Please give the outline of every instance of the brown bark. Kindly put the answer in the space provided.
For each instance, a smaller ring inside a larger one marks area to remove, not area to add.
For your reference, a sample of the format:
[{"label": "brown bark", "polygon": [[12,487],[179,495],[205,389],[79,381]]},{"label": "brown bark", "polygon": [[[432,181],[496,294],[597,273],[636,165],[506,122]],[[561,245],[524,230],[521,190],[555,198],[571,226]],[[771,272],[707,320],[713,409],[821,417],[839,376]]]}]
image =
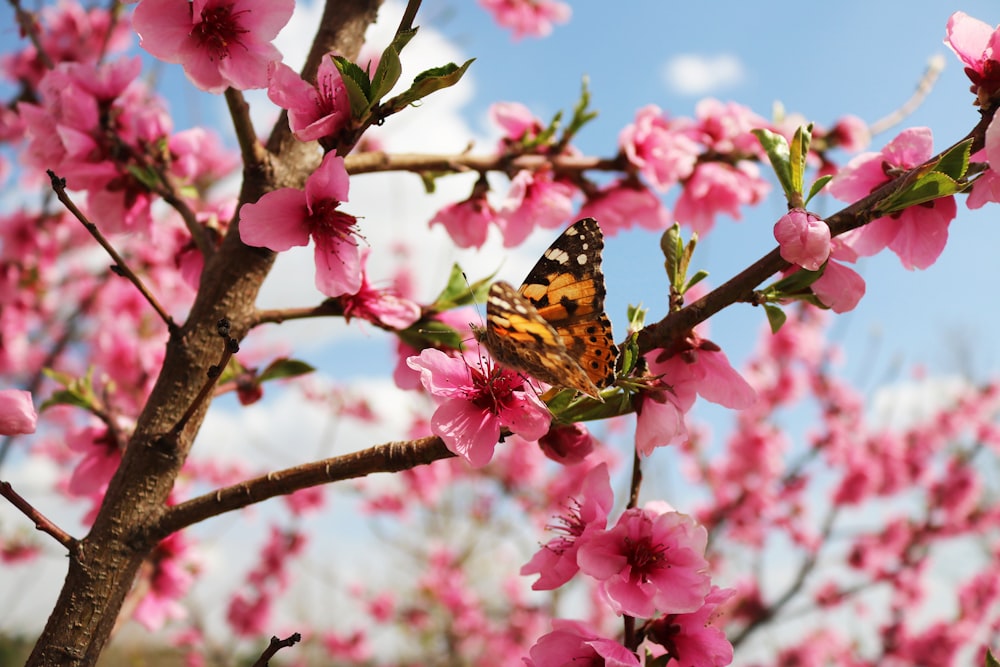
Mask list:
[{"label": "brown bark", "polygon": [[[208,369],[219,358],[222,342],[216,331],[216,322],[224,316],[232,322],[232,335],[241,339],[251,320],[258,291],[273,262],[273,253],[241,244],[235,223],[218,251],[207,260],[198,294],[185,324],[168,342],[163,367],[92,527],[69,558],[68,573],[56,605],[26,665],[33,667],[44,665],[77,666],[94,665],[106,645],[125,599],[144,560],[156,545],[148,531],[156,524],[209,405],[200,405],[178,438],[168,436],[203,387]],[[380,0],[329,0],[305,69],[312,74],[324,54],[333,49],[348,57],[356,57],[367,25],[375,19]],[[240,202],[252,202],[277,185],[303,181],[307,171],[298,158],[301,147],[291,137],[286,125],[279,122],[268,143],[274,154],[258,151],[260,159],[246,166]]]}]

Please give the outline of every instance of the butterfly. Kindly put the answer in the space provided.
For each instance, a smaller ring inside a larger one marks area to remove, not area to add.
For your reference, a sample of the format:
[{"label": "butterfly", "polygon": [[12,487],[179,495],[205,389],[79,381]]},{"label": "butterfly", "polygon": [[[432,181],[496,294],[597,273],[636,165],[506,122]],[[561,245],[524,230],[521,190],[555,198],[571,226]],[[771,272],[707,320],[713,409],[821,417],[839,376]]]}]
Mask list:
[{"label": "butterfly", "polygon": [[492,284],[488,294],[485,329],[476,330],[476,337],[498,363],[511,369],[523,372],[554,386],[572,388],[600,400],[599,390],[614,382],[618,349],[614,343],[612,326],[604,311],[605,286],[601,265],[603,238],[598,222],[592,218],[583,218],[567,228],[542,255],[518,290],[502,280]]}]

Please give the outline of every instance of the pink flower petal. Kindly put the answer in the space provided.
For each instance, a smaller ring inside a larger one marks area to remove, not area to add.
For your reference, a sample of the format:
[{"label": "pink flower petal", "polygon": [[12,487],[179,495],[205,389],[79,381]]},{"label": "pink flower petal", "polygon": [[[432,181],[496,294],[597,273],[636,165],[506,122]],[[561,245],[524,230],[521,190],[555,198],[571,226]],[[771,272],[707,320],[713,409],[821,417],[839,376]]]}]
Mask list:
[{"label": "pink flower petal", "polygon": [[242,205],[239,213],[239,227],[241,239],[247,246],[266,247],[277,252],[287,250],[292,247],[307,245],[310,234],[305,194],[300,190],[292,188],[284,188],[264,194],[256,203]]}]

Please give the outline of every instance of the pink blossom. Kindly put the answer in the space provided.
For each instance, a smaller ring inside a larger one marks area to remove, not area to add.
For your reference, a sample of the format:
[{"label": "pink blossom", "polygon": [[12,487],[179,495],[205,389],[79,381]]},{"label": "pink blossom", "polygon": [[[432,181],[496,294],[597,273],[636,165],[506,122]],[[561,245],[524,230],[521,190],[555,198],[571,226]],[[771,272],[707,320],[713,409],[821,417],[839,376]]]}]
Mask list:
[{"label": "pink blossom", "polygon": [[683,408],[670,387],[661,381],[656,381],[651,390],[642,393],[636,409],[637,414],[635,438],[637,451],[646,456],[650,456],[655,448],[677,444],[687,439],[688,435],[684,417],[687,408]]},{"label": "pink blossom", "polygon": [[479,0],[480,5],[492,14],[493,18],[500,26],[512,29],[514,38],[519,39],[524,36],[541,37],[548,36],[552,31],[554,23],[564,23],[569,20],[571,13],[571,6],[557,0]]},{"label": "pink blossom", "polygon": [[471,247],[480,248],[487,240],[488,228],[491,223],[499,224],[499,216],[489,203],[484,192],[478,193],[474,191],[472,196],[465,200],[451,204],[439,210],[431,221],[430,225],[439,224],[443,225],[454,243],[461,248],[467,248]]},{"label": "pink blossom", "polygon": [[532,590],[552,590],[561,586],[571,579],[578,571],[577,555],[578,549],[588,535],[606,528],[608,515],[614,502],[607,463],[601,463],[591,469],[582,481],[578,500],[574,499],[565,512],[550,529],[561,533],[542,547],[520,571],[522,577],[538,573],[539,577],[532,586]]},{"label": "pink blossom", "polygon": [[316,286],[321,292],[331,297],[357,293],[362,284],[362,275],[360,253],[356,239],[356,218],[336,209],[348,198],[349,180],[343,159],[328,152],[319,168],[307,178],[304,191],[293,188],[283,188],[264,194],[256,203],[246,204],[240,208],[240,232],[243,242],[251,246],[265,247],[278,252],[297,246],[306,245],[311,236],[315,244]]},{"label": "pink blossom", "polygon": [[739,206],[758,204],[770,190],[770,185],[762,179],[757,165],[745,160],[733,165],[716,162],[700,163],[686,182],[675,204],[674,219],[701,235],[707,234],[713,227],[718,213],[725,213],[737,220],[741,219]]},{"label": "pink blossom", "polygon": [[1000,53],[1000,28],[995,28],[960,11],[952,14],[947,22],[945,43],[956,54],[965,65],[965,73],[973,83],[972,89],[977,95],[977,102],[982,104],[995,94],[1000,86],[1000,66],[994,56]]},{"label": "pink blossom", "polygon": [[[910,207],[898,213],[877,219],[862,227],[846,233],[841,238],[861,256],[873,255],[887,247],[898,256],[906,269],[927,268],[937,260],[944,248],[948,237],[948,225],[958,212],[953,195],[923,205]],[[890,180],[890,174],[919,166],[932,155],[932,138],[929,128],[910,128],[902,132],[878,153],[870,152],[861,154],[852,159],[828,186],[830,194],[843,201],[853,202],[866,196],[873,190]]]},{"label": "pink blossom", "polygon": [[774,235],[779,244],[782,258],[809,271],[816,271],[827,261],[831,248],[831,239],[830,230],[826,223],[819,217],[802,209],[794,209],[780,218],[774,227]]},{"label": "pink blossom", "polygon": [[564,425],[553,425],[546,434],[539,439],[539,445],[546,456],[559,463],[570,465],[582,462],[594,450],[594,440],[586,427],[578,423]]},{"label": "pink blossom", "polygon": [[[985,148],[970,157],[973,161],[985,159],[991,167],[974,180],[972,190],[966,202],[969,209],[977,209],[989,202],[1000,202],[1000,151],[1000,123],[996,123],[996,115],[985,131]],[[993,169],[995,164],[998,169]]]},{"label": "pink blossom", "polygon": [[651,185],[660,191],[664,191],[692,174],[701,148],[689,135],[691,125],[689,120],[669,120],[659,107],[649,104],[638,111],[634,123],[626,126],[619,135],[619,144],[631,164],[635,166]]},{"label": "pink blossom", "polygon": [[484,372],[463,357],[453,357],[435,349],[425,349],[419,355],[408,360],[408,366],[420,372],[422,385],[440,402],[431,419],[431,431],[442,438],[449,450],[462,457],[472,466],[481,467],[490,461],[503,427],[529,440],[537,440],[547,432],[551,417],[547,409],[521,375],[503,368],[492,368]]},{"label": "pink blossom", "polygon": [[270,43],[290,18],[294,8],[294,0],[146,0],[142,0],[136,7],[133,18],[133,26],[140,36],[140,45],[154,56],[167,62],[182,64],[189,79],[202,90],[218,94],[228,87],[239,89],[264,88],[267,84],[267,70],[270,63],[281,60],[281,53]]},{"label": "pink blossom", "polygon": [[831,147],[837,147],[849,152],[857,152],[867,148],[871,140],[871,135],[868,124],[857,116],[844,115],[829,131],[826,135],[827,144]]},{"label": "pink blossom", "polygon": [[184,618],[188,613],[180,602],[187,594],[194,580],[193,571],[197,569],[197,564],[192,555],[192,547],[183,533],[174,533],[158,544],[147,561],[148,588],[133,612],[133,618],[149,630],[153,631],[162,628],[167,620]]},{"label": "pink blossom", "polygon": [[631,508],[623,513],[614,527],[606,531],[590,535],[579,547],[577,560],[582,571],[602,582],[602,589],[616,613],[650,619],[657,614],[694,612],[702,606],[710,586],[704,554],[707,541],[707,531],[689,516],[675,512],[657,514],[645,509]]},{"label": "pink blossom", "polygon": [[654,231],[662,231],[671,225],[671,216],[658,197],[647,188],[636,182],[615,181],[590,197],[580,209],[578,217],[592,217],[600,221],[601,227],[607,236],[612,236],[621,230],[626,230],[637,224],[641,227]]},{"label": "pink blossom", "polygon": [[691,134],[698,137],[698,141],[711,151],[734,158],[758,157],[763,155],[763,150],[752,130],[770,127],[768,122],[745,106],[732,102],[724,103],[716,99],[708,98],[698,102],[696,109],[696,123]]},{"label": "pink blossom", "polygon": [[[42,50],[52,65],[68,62],[96,64],[103,56],[126,49],[131,44],[131,31],[126,21],[115,20],[107,9],[96,6],[86,9],[76,2],[61,2],[55,5],[42,6],[37,20],[32,26],[38,30],[38,40]],[[0,62],[10,80],[22,82],[28,90],[34,88],[49,70],[51,66],[41,59],[35,45],[31,42],[19,52],[0,57]]]},{"label": "pink blossom", "polygon": [[588,628],[582,622],[559,619],[553,619],[553,632],[541,636],[529,652],[529,657],[523,659],[526,667],[564,667],[568,665],[615,667],[638,667],[642,664],[635,654],[616,641],[599,636]]},{"label": "pink blossom", "polygon": [[713,624],[719,614],[719,607],[736,594],[736,589],[723,589],[713,586],[700,609],[691,613],[668,615],[651,623],[648,635],[650,640],[667,648],[677,667],[723,667],[730,664],[733,658],[733,649],[723,630]]},{"label": "pink blossom", "polygon": [[866,292],[866,286],[864,280],[858,273],[841,262],[845,261],[854,262],[857,257],[856,253],[838,237],[832,239],[830,259],[827,263],[823,273],[811,286],[812,291],[823,304],[838,313],[847,312],[854,309]]},{"label": "pink blossom", "polygon": [[186,183],[208,186],[215,183],[223,177],[233,172],[235,168],[241,164],[239,154],[225,147],[217,134],[203,127],[197,127],[175,133],[169,137],[167,146],[171,159],[170,172]]},{"label": "pink blossom", "polygon": [[514,247],[523,242],[536,226],[547,228],[553,228],[561,226],[569,219],[573,212],[572,198],[577,190],[567,182],[555,178],[550,170],[534,172],[522,170],[512,179],[509,192],[498,209],[499,221],[504,237],[504,247]]},{"label": "pink blossom", "polygon": [[499,126],[503,133],[499,148],[500,152],[505,152],[512,146],[519,145],[536,138],[544,129],[543,125],[525,105],[517,102],[498,102],[491,105],[489,111],[490,118]]},{"label": "pink blossom", "polygon": [[31,393],[27,391],[11,389],[0,390],[0,434],[5,436],[34,433],[37,425],[37,414],[33,405]]},{"label": "pink blossom", "polygon": [[682,416],[691,408],[697,396],[735,410],[747,409],[757,401],[756,392],[731,366],[724,352],[709,341],[705,341],[692,334],[688,350],[668,355],[656,351],[647,357],[650,373],[662,377],[662,382],[667,388],[656,390],[643,397],[637,418],[636,445],[639,452],[648,455],[657,447],[675,443],[687,435]]},{"label": "pink blossom", "polygon": [[[408,359],[419,354],[420,350],[415,348],[400,338],[396,344],[396,362],[393,372],[393,379],[397,387],[406,390],[414,390],[421,386],[420,373],[408,365]],[[440,323],[453,330],[464,340],[472,336],[470,324],[477,315],[472,308],[458,308],[435,314],[431,319],[436,323]]]},{"label": "pink blossom", "polygon": [[331,657],[335,658],[339,662],[344,662],[352,664],[360,664],[370,662],[373,654],[372,648],[364,632],[358,631],[343,635],[328,631],[322,635],[322,644]]},{"label": "pink blossom", "polygon": [[378,326],[400,330],[405,329],[421,318],[421,309],[419,305],[397,295],[393,289],[377,290],[369,284],[365,269],[368,253],[364,251],[361,258],[361,285],[357,293],[339,297],[345,319],[348,323],[353,316],[369,321]]},{"label": "pink blossom", "polygon": [[121,454],[114,437],[103,424],[81,428],[67,435],[67,443],[71,451],[84,454],[73,470],[67,484],[67,492],[71,495],[81,497],[99,497],[103,495],[121,460]]},{"label": "pink blossom", "polygon": [[296,138],[302,141],[316,140],[336,135],[352,118],[347,92],[339,72],[332,58],[328,55],[321,60],[314,85],[305,81],[287,65],[273,61],[268,68],[268,98],[280,107],[288,110],[289,126]]}]

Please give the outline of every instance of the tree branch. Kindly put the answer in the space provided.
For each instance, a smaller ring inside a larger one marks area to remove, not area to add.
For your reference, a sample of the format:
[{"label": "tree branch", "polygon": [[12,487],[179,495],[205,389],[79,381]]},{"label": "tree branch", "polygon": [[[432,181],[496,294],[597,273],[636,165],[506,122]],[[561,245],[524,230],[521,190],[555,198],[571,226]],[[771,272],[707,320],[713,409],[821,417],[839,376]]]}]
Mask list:
[{"label": "tree branch", "polygon": [[268,646],[263,652],[259,658],[254,662],[252,667],[268,667],[269,661],[280,649],[293,646],[301,640],[301,634],[296,632],[285,639],[279,640],[276,636],[272,636]]},{"label": "tree branch", "polygon": [[76,552],[79,542],[52,522],[15,491],[8,482],[0,481],[0,494],[25,515],[33,521],[36,529],[51,536],[72,554]]},{"label": "tree branch", "polygon": [[171,336],[177,334],[178,326],[140,279],[132,270],[117,251],[103,235],[95,224],[88,219],[67,194],[66,189],[66,181],[58,176],[51,170],[47,170],[54,191],[59,200],[73,216],[77,218],[94,238],[105,250],[114,261],[113,271],[131,281],[146,300],[152,307],[166,325]]},{"label": "tree branch", "polygon": [[[715,289],[689,305],[670,313],[660,321],[644,328],[638,335],[639,353],[644,354],[654,349],[668,348],[697,325],[732,304],[740,301],[753,302],[754,290],[771,276],[791,266],[788,262],[781,258],[779,248],[774,249]],[[983,110],[981,120],[967,136],[925,162],[881,186],[864,198],[848,206],[826,219],[832,235],[836,236],[864,225],[871,221],[880,203],[917,180],[926,171],[926,167],[933,164],[943,155],[965,140],[972,139],[971,153],[983,148],[986,129],[992,119],[995,109]]]},{"label": "tree branch", "polygon": [[260,477],[214,491],[165,509],[159,520],[150,528],[150,534],[157,540],[206,519],[249,506],[279,495],[286,495],[299,490],[328,483],[361,477],[380,472],[397,472],[455,456],[438,437],[433,436],[410,441],[390,442],[364,450],[272,472]]},{"label": "tree branch", "polygon": [[391,171],[432,172],[455,172],[474,171],[478,172],[499,171],[514,173],[523,169],[538,170],[544,167],[551,167],[554,171],[562,173],[578,173],[586,171],[627,171],[629,167],[628,159],[621,155],[611,158],[579,156],[564,156],[522,155],[514,157],[503,155],[475,155],[467,153],[442,155],[411,153],[391,154],[378,151],[347,155],[344,159],[347,171],[351,174],[359,174]]}]

